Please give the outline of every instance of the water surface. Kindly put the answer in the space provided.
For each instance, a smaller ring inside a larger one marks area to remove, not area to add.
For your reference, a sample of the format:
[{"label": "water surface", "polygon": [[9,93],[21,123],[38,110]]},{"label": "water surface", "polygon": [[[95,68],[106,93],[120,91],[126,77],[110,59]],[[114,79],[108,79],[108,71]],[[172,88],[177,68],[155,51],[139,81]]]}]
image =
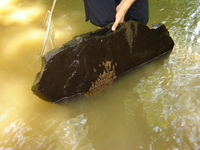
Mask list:
[{"label": "water surface", "polygon": [[[51,9],[52,1],[47,1],[37,0],[33,1],[21,0],[0,0],[0,82],[1,105],[0,108],[0,150],[18,149],[31,150],[35,149],[64,150],[88,150],[92,149],[99,150],[159,150],[163,149],[170,150],[196,150],[200,149],[200,130],[199,126],[200,122],[200,38],[200,11],[199,0],[163,0],[162,2],[155,0],[150,0],[150,19],[149,24],[161,22],[165,24],[175,42],[175,47],[171,53],[156,60],[121,77],[115,82],[113,86],[97,97],[86,99],[74,99],[72,102],[64,101],[60,104],[54,104],[43,101],[34,95],[30,90],[36,74],[40,70],[41,64],[40,56],[46,29],[44,21],[47,11]],[[73,36],[95,30],[96,27],[85,21],[84,9],[82,0],[71,1],[67,0],[58,0],[53,17],[54,30],[56,47],[70,40]]]}]

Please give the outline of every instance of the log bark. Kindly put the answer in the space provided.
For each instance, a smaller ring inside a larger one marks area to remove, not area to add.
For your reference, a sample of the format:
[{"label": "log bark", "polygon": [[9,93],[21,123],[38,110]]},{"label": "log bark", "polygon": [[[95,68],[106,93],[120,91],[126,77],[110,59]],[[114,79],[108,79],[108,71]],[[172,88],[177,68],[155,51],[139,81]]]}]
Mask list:
[{"label": "log bark", "polygon": [[129,21],[119,26],[117,30],[113,32],[111,30],[111,24],[104,28],[75,37],[72,40],[58,48],[54,49],[42,57],[42,69],[37,75],[32,88],[33,93],[45,101],[56,102],[77,95],[93,96],[112,84],[117,77],[160,56],[169,52],[173,49],[174,43],[164,24],[154,24],[148,27],[148,26],[133,21]]}]

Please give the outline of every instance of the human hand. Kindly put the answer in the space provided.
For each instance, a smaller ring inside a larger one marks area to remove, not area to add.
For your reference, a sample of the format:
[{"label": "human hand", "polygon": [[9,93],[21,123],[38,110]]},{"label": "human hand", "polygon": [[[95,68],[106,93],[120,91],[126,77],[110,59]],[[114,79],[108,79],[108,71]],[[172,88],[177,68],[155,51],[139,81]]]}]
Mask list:
[{"label": "human hand", "polygon": [[130,7],[135,1],[136,0],[122,0],[118,6],[116,8],[116,12],[115,21],[111,29],[113,30],[111,31],[115,31],[116,29],[119,24],[124,22],[124,19],[127,12]]},{"label": "human hand", "polygon": [[112,27],[112,31],[115,31],[117,27],[119,24],[124,22],[124,18],[127,11],[125,10],[124,9],[121,5],[121,2],[116,8],[116,12],[115,21]]}]

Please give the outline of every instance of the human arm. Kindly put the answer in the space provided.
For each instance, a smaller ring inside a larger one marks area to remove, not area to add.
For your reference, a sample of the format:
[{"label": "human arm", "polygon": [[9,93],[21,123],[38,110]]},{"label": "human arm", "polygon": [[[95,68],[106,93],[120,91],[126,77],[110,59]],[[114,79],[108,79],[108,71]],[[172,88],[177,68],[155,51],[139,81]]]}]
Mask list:
[{"label": "human arm", "polygon": [[112,31],[116,31],[115,30],[117,27],[119,23],[123,23],[124,22],[124,18],[128,10],[131,6],[136,0],[122,0],[118,6],[116,8],[116,12],[115,21],[112,27]]}]

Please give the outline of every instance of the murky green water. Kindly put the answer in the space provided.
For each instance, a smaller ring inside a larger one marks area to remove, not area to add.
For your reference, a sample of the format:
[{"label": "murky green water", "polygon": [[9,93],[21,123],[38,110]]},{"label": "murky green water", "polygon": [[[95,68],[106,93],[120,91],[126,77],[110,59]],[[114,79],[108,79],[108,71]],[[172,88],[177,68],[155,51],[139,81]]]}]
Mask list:
[{"label": "murky green water", "polygon": [[[149,24],[161,22],[165,23],[170,33],[176,44],[173,51],[169,54],[133,71],[118,79],[113,86],[98,97],[89,99],[76,99],[70,102],[64,101],[60,104],[52,104],[39,99],[30,90],[36,74],[40,69],[40,55],[45,34],[44,20],[47,10],[50,10],[53,1],[47,1],[37,0],[33,1],[27,0],[0,0],[0,92],[1,96],[0,115],[0,150],[30,150],[73,150],[141,150],[196,150],[200,149],[200,56],[200,4],[199,0],[165,0],[161,1],[155,0],[150,0],[150,20]],[[97,29],[96,27],[85,21],[84,10],[82,0],[71,1],[67,0],[58,0],[54,14],[53,19],[56,43],[57,46],[70,40],[73,36]]]}]

